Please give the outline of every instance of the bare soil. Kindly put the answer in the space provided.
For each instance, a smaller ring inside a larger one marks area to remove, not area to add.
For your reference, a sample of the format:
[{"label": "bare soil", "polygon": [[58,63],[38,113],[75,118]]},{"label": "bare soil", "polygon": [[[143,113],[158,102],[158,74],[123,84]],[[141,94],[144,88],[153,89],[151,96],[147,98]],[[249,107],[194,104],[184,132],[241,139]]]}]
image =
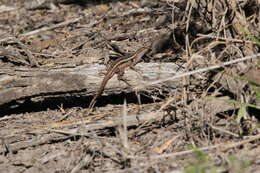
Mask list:
[{"label": "bare soil", "polygon": [[[256,0],[227,1],[221,0],[197,1],[180,0],[104,1],[45,0],[41,1],[17,0],[8,1],[0,0],[0,147],[0,172],[53,172],[57,173],[78,172],[209,172],[235,173],[240,172],[260,173],[260,167],[260,109],[259,86],[260,82],[259,57],[226,66],[223,63],[260,53],[260,14],[260,2]],[[144,61],[137,65],[138,73],[127,69],[125,76],[132,83],[130,87],[113,77],[102,95],[98,100],[93,110],[87,109],[103,78],[104,65],[121,56],[114,53],[132,53],[145,45],[152,45],[151,51],[144,57]],[[174,79],[162,80],[178,74],[209,67],[220,64],[220,68]]]}]

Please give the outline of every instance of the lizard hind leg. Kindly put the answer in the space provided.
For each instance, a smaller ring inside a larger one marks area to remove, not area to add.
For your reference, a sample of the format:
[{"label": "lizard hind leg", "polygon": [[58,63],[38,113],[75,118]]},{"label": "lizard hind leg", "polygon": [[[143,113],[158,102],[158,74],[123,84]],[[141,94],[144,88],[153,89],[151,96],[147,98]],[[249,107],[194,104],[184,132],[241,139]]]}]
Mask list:
[{"label": "lizard hind leg", "polygon": [[124,71],[121,71],[117,73],[117,77],[119,81],[123,81],[124,83],[130,87],[131,87],[130,83],[128,81],[130,80],[127,80],[124,76]]},{"label": "lizard hind leg", "polygon": [[140,75],[141,77],[142,75],[141,71],[134,67],[135,66],[130,66],[130,69],[134,71]]}]

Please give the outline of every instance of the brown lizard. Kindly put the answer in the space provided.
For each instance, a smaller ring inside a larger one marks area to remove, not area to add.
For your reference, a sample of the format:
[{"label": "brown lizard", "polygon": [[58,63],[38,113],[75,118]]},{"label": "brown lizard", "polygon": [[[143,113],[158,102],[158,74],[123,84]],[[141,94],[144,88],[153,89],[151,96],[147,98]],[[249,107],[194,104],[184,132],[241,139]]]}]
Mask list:
[{"label": "brown lizard", "polygon": [[97,99],[102,93],[103,92],[106,85],[111,78],[116,74],[118,75],[118,80],[122,80],[129,85],[126,81],[126,80],[123,79],[124,71],[127,67],[133,68],[134,66],[135,65],[141,61],[142,57],[150,51],[151,46],[146,46],[148,47],[143,47],[139,49],[133,54],[129,56],[123,57],[116,60],[112,63],[111,64],[106,73],[100,86],[100,87],[94,97],[90,103],[88,108],[91,109],[95,104]]}]

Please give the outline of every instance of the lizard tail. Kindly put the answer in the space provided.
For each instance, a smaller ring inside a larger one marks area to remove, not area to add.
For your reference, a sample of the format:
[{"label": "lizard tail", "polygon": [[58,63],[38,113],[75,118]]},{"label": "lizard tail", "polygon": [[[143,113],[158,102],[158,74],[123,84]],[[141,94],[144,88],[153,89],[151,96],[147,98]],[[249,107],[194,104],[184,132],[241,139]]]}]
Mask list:
[{"label": "lizard tail", "polygon": [[97,97],[95,96],[91,101],[88,107],[90,109],[92,109],[94,106],[96,102]]},{"label": "lizard tail", "polygon": [[97,98],[101,95],[104,89],[105,88],[100,88],[96,94],[91,101],[88,107],[90,109],[92,109],[96,103],[97,102]]}]

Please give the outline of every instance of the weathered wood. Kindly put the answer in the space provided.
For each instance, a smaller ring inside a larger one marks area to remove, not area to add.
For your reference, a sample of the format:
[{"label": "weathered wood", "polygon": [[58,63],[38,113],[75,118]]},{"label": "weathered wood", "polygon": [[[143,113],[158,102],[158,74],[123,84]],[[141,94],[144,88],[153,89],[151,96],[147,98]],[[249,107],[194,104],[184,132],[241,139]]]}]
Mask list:
[{"label": "weathered wood", "polygon": [[[92,95],[96,92],[103,78],[104,74],[100,73],[101,71],[105,72],[105,65],[94,64],[90,65],[82,65],[78,66],[76,65],[56,67],[54,68],[26,68],[4,69],[0,69],[0,105],[10,102],[14,100],[19,100],[27,98],[32,98],[40,96],[49,96],[73,94]],[[125,73],[124,77],[129,80],[129,82],[133,87],[140,83],[172,76],[176,73],[178,67],[172,63],[141,63],[136,66],[142,76],[132,70],[128,69]],[[133,90],[123,82],[119,82],[115,76],[108,83],[104,92],[109,94],[113,93],[117,93],[123,90],[130,93]],[[172,82],[167,84],[172,85]]]}]

